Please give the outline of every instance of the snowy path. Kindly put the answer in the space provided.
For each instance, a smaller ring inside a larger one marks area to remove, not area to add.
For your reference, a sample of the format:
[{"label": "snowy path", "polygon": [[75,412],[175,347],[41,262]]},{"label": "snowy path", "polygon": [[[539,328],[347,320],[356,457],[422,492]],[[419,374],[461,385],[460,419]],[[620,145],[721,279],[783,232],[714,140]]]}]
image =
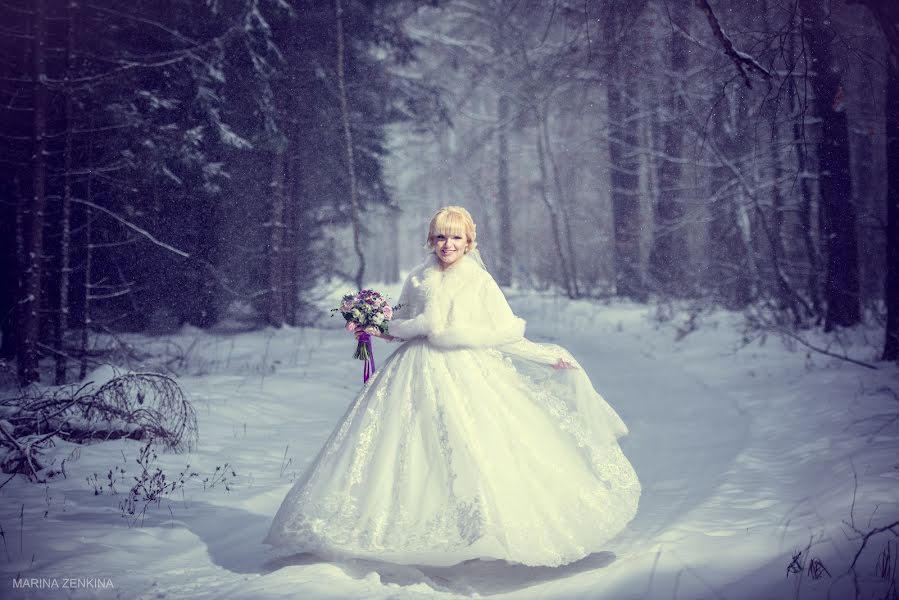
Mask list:
[{"label": "snowy path", "polygon": [[[201,445],[192,456],[161,454],[156,462],[171,476],[188,463],[204,477],[228,461],[237,472],[230,492],[192,482],[181,495],[150,509],[142,526],[128,527],[117,504],[130,483],[122,476],[117,495],[95,493],[84,477],[120,466],[133,474],[137,442],[115,442],[77,449],[67,465],[68,478],[44,486],[12,481],[1,493],[0,519],[9,558],[3,566],[4,598],[51,597],[224,598],[433,598],[467,594],[533,598],[711,598],[794,597],[794,581],[783,578],[792,551],[803,548],[812,534],[824,536],[817,555],[832,568],[851,551],[840,528],[852,499],[852,463],[858,472],[861,490],[856,515],[866,523],[874,505],[879,505],[878,518],[897,517],[896,428],[874,436],[859,435],[874,428],[851,420],[887,410],[888,398],[873,393],[879,386],[897,383],[895,371],[868,373],[851,366],[826,363],[785,351],[776,343],[733,351],[736,336],[726,315],[677,344],[671,328],[656,329],[645,308],[620,303],[606,308],[524,295],[511,303],[528,320],[531,339],[558,342],[572,351],[632,431],[621,444],[642,479],[644,492],[637,518],[605,551],[560,569],[538,569],[492,563],[421,569],[364,562],[289,564],[268,561],[260,541],[285,493],[324,441],[359,386],[357,364],[349,358],[352,342],[335,330],[301,330],[244,334],[231,339],[202,335],[191,358],[192,375],[179,379],[196,404],[201,431]],[[116,590],[10,589],[13,577],[108,577]],[[801,597],[819,597],[823,584],[804,580]],[[542,325],[562,318],[565,327],[556,331]],[[389,346],[381,343],[375,350],[382,361]],[[58,457],[70,456],[74,448],[58,448]]]}]

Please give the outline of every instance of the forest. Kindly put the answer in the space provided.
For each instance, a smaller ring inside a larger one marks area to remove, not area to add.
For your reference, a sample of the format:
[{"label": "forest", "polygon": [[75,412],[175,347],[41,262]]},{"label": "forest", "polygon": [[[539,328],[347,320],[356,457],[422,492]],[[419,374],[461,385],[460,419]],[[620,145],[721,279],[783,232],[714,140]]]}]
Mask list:
[{"label": "forest", "polygon": [[869,325],[882,331],[868,365],[899,358],[899,6],[887,0],[654,0],[577,2],[566,0],[333,0],[146,1],[6,0],[0,6],[0,245],[1,368],[9,382],[71,383],[105,360],[93,337],[127,332],[166,333],[187,324],[207,329],[238,312],[248,327],[311,325],[322,317],[310,307],[322,282],[394,282],[421,257],[426,220],[440,205],[463,204],[474,213],[486,262],[501,284],[553,292],[571,299],[621,298],[652,305],[679,301],[698,310],[716,306],[744,314],[748,329],[805,340],[805,332]]},{"label": "forest", "polygon": [[[899,110],[899,3],[895,0],[10,0],[0,0],[0,539],[0,579],[15,597],[35,597],[67,578],[136,598],[568,598],[897,599],[899,591]],[[518,372],[499,344],[445,349],[422,339],[356,342],[334,309],[363,287],[401,304],[403,280],[426,258],[427,223],[441,206],[468,208],[489,275],[464,281],[432,268],[448,296],[479,280],[514,322],[518,347],[542,348],[552,358]],[[355,534],[375,537],[385,523],[411,538],[434,523],[465,530],[465,550],[509,536],[528,552],[547,540],[591,544],[564,561],[473,560],[412,564],[300,554],[274,559],[265,537],[295,487],[321,458],[343,457],[322,481],[350,481],[334,501],[351,508],[363,487],[385,502]],[[630,486],[628,517],[607,541],[589,533],[620,506],[608,501],[589,514],[567,508],[623,478]],[[492,486],[514,500],[491,512],[502,526],[476,538],[480,503],[403,521],[435,499],[477,499]],[[587,437],[574,420],[601,415],[616,422],[609,432]],[[576,392],[540,392],[534,382],[569,381]],[[598,480],[571,476],[588,463],[612,476]],[[571,412],[564,403],[579,393],[588,400]],[[419,486],[399,485],[410,472],[421,474]],[[94,588],[70,596],[100,597]]]}]

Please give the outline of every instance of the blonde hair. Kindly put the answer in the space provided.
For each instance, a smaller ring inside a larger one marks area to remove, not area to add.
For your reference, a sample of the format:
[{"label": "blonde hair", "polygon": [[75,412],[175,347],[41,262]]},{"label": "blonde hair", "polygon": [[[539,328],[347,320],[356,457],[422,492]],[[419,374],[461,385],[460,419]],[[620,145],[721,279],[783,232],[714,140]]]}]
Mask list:
[{"label": "blonde hair", "polygon": [[433,250],[435,243],[435,239],[438,235],[453,236],[463,236],[467,239],[466,252],[473,250],[477,247],[476,236],[476,226],[470,214],[465,208],[458,206],[448,206],[439,209],[430,222],[428,231],[427,246]]}]

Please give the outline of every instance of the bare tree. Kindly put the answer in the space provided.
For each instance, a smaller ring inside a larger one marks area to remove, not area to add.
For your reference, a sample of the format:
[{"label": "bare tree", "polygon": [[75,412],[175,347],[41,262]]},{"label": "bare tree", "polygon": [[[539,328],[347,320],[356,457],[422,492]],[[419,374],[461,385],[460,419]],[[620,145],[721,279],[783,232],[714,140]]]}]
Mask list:
[{"label": "bare tree", "polygon": [[799,0],[803,15],[804,31],[814,68],[810,78],[815,97],[815,104],[821,123],[817,150],[822,236],[826,247],[827,265],[825,288],[826,309],[825,329],[829,331],[836,326],[853,326],[861,321],[859,275],[857,250],[856,211],[852,198],[848,122],[844,104],[844,93],[839,73],[834,70],[831,45],[835,34],[831,26],[824,22],[827,18],[820,3],[814,0]]},{"label": "bare tree", "polygon": [[886,157],[887,178],[886,267],[884,287],[886,314],[885,338],[882,356],[884,360],[899,361],[899,3],[874,0],[849,0],[849,4],[863,4],[870,10],[880,26],[887,43],[885,101],[886,136],[887,140]]},{"label": "bare tree", "polygon": [[539,184],[541,197],[549,214],[559,265],[562,273],[563,281],[568,297],[576,298],[578,294],[573,272],[571,270],[571,263],[570,258],[566,253],[565,235],[563,231],[563,217],[560,206],[550,198],[548,189],[549,181],[545,144],[545,106],[539,109],[539,113],[536,135],[536,143],[540,176]]},{"label": "bare tree", "polygon": [[799,207],[799,230],[808,268],[805,289],[811,303],[812,313],[819,319],[823,314],[819,280],[820,262],[818,247],[814,238],[815,228],[812,219],[814,200],[812,188],[809,179],[805,175],[809,162],[806,150],[805,98],[801,97],[798,83],[796,43],[802,32],[791,31],[789,35],[788,50],[789,59],[787,85],[791,118],[790,128],[792,145],[795,155],[797,175],[799,179],[800,200]]},{"label": "bare tree", "polygon": [[632,20],[631,13],[639,14],[645,2],[633,7],[624,15],[615,9],[605,17],[605,37],[611,54],[607,71],[606,91],[609,158],[609,180],[614,238],[615,291],[618,295],[640,301],[646,300],[646,291],[641,264],[640,228],[641,224],[639,177],[638,130],[634,103],[637,96],[637,86],[635,78],[626,75],[629,47],[622,26],[624,22]]},{"label": "bare tree", "polygon": [[[506,39],[509,29],[505,12],[505,2],[500,1],[492,6],[492,10],[488,9],[494,32],[492,39],[492,49],[497,66],[497,79],[498,83],[496,136],[497,140],[497,190],[496,201],[498,216],[499,251],[502,256],[513,256],[513,241],[512,210],[509,186],[509,131],[511,115],[509,94],[507,89],[511,75],[507,66],[508,54]],[[509,285],[511,281],[511,264],[506,259],[498,262],[497,280],[500,285]]]},{"label": "bare tree", "polygon": [[67,40],[65,86],[65,120],[66,124],[64,154],[64,181],[62,201],[61,230],[59,249],[59,273],[58,312],[55,325],[56,366],[55,373],[55,384],[61,385],[66,383],[67,363],[68,355],[66,351],[65,340],[69,324],[70,305],[69,298],[70,282],[72,270],[71,263],[71,228],[72,184],[74,163],[73,152],[74,92],[70,83],[74,77],[75,45],[75,0],[70,0],[67,4]]},{"label": "bare tree", "polygon": [[887,241],[885,291],[885,302],[887,313],[884,348],[882,356],[884,360],[899,361],[899,52],[893,52],[889,60],[889,70],[886,91],[886,102],[885,106],[887,145]]},{"label": "bare tree", "polygon": [[[560,249],[560,254],[565,262],[562,269],[566,274],[566,287],[569,298],[578,298],[580,294],[577,270],[577,256],[574,248],[568,201],[561,179],[559,166],[552,143],[549,124],[548,108],[544,102],[539,122],[543,143],[542,150],[551,168],[554,192],[558,209],[553,215],[553,219],[558,222],[555,227],[561,226],[564,232],[559,244],[564,244]],[[540,174],[545,178],[545,165]]]},{"label": "bare tree", "polygon": [[358,266],[355,278],[356,289],[361,289],[365,271],[365,256],[362,248],[361,235],[361,220],[358,197],[358,185],[356,173],[353,138],[350,122],[345,77],[345,40],[343,22],[343,11],[342,0],[335,0],[337,58],[337,77],[339,101],[346,153],[346,162],[350,191],[350,215],[354,249],[357,256]]},{"label": "bare tree", "polygon": [[270,253],[269,258],[269,286],[268,323],[277,327],[285,323],[285,295],[291,292],[286,289],[283,265],[283,256],[287,250],[285,242],[285,231],[284,220],[286,200],[285,180],[286,176],[286,149],[280,147],[275,152],[272,176],[271,195]]},{"label": "bare tree", "polygon": [[284,289],[283,300],[285,311],[285,322],[293,327],[297,324],[298,302],[300,288],[299,275],[299,255],[301,251],[299,247],[300,237],[305,234],[300,229],[299,214],[302,195],[300,161],[291,155],[290,148],[288,148],[287,171],[287,183],[285,191],[284,224],[284,244],[285,250],[282,257],[281,266]]},{"label": "bare tree", "polygon": [[659,166],[659,192],[654,212],[654,237],[649,259],[649,269],[653,282],[662,292],[672,295],[683,295],[683,286],[687,279],[689,256],[683,225],[685,210],[680,190],[682,170],[681,165],[677,160],[683,149],[684,132],[679,119],[686,112],[682,86],[688,65],[688,46],[681,31],[685,29],[682,15],[671,15],[672,24],[668,45],[669,89],[666,98],[662,126],[663,149],[664,155]]},{"label": "bare tree", "polygon": [[46,202],[47,168],[47,120],[48,98],[45,43],[47,39],[46,8],[44,0],[35,0],[33,7],[33,45],[32,54],[34,107],[33,116],[32,193],[30,201],[22,205],[23,260],[25,271],[19,306],[19,347],[17,361],[20,384],[26,385],[39,379],[38,364],[39,360],[38,347],[42,290],[41,279],[42,270],[44,214]]},{"label": "bare tree", "polygon": [[[497,196],[496,200],[499,214],[499,247],[501,256],[512,256],[513,234],[511,220],[511,204],[509,190],[509,158],[508,125],[510,116],[509,105],[509,98],[501,91],[497,101]],[[511,281],[511,266],[508,260],[499,261],[497,272],[497,282],[501,285],[509,285]]]},{"label": "bare tree", "polygon": [[716,166],[712,168],[710,174],[711,196],[709,202],[709,226],[707,251],[709,263],[707,275],[709,289],[724,306],[736,310],[745,308],[752,300],[758,276],[751,257],[752,247],[746,240],[748,232],[744,233],[744,226],[748,222],[744,206],[745,196],[731,167],[742,151],[748,110],[745,96],[739,91],[725,90],[717,105],[713,122],[716,136],[720,141],[721,148],[714,147],[720,154]]}]

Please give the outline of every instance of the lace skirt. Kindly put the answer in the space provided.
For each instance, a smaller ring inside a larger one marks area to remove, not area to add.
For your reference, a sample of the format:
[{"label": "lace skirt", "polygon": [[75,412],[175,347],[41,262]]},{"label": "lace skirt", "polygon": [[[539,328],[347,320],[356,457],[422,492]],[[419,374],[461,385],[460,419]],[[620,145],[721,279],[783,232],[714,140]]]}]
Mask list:
[{"label": "lace skirt", "polygon": [[[332,559],[359,557],[404,564],[451,565],[474,558],[499,559],[521,564],[559,566],[598,551],[635,516],[641,491],[639,480],[616,440],[628,431],[612,408],[599,396],[573,358],[560,347],[525,342],[504,348],[439,349],[420,339],[404,343],[361,390],[319,453],[282,503],[264,543],[275,545],[278,556],[308,552]],[[550,366],[560,357],[574,363],[575,370],[555,370]]]}]

